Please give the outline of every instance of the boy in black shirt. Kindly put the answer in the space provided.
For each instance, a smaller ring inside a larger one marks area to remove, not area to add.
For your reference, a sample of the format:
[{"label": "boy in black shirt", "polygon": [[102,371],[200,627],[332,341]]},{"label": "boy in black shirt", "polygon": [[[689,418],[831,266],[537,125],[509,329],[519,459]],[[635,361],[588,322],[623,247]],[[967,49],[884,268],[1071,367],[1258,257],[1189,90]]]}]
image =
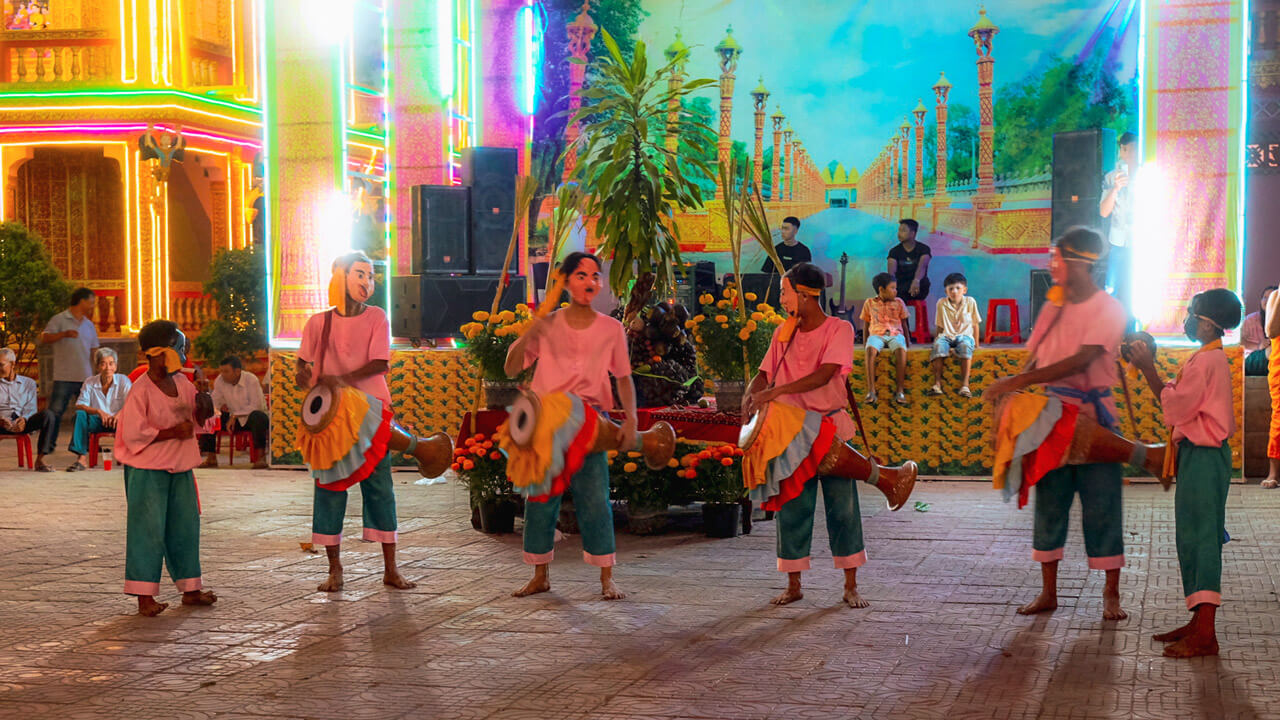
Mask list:
[{"label": "boy in black shirt", "polygon": [[919,223],[913,219],[904,219],[899,222],[898,233],[899,244],[894,246],[888,254],[888,272],[895,278],[899,291],[899,297],[906,301],[927,299],[930,287],[927,271],[931,258],[931,251],[928,245],[915,241]]},{"label": "boy in black shirt", "polygon": [[[782,222],[780,231],[782,242],[775,245],[775,249],[783,265],[782,273],[790,270],[796,263],[812,261],[810,249],[795,238],[801,223],[799,219],[793,216],[787,216]],[[761,269],[761,273],[777,273],[778,271],[772,259],[767,258]]]}]

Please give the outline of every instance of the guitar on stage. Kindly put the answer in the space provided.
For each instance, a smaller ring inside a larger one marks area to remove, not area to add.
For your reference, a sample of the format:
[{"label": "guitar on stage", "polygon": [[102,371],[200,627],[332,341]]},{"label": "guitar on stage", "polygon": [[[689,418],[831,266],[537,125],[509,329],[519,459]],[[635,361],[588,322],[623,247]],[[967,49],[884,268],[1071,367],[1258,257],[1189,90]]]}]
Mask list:
[{"label": "guitar on stage", "polygon": [[840,287],[840,297],[838,306],[833,300],[828,300],[831,315],[835,317],[840,317],[853,324],[854,308],[846,304],[846,284],[847,266],[849,259],[847,253],[842,253],[841,257],[839,261],[841,266]]}]

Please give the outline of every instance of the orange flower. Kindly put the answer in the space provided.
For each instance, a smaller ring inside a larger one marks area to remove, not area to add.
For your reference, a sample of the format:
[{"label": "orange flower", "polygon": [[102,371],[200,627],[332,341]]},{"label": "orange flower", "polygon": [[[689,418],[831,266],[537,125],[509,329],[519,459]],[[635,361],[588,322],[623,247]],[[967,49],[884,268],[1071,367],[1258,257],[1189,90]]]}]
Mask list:
[{"label": "orange flower", "polygon": [[493,446],[493,442],[491,441],[486,441],[481,445],[486,449],[491,449]]},{"label": "orange flower", "polygon": [[462,462],[463,469],[468,470],[474,469],[475,465],[473,461],[467,459]]},{"label": "orange flower", "polygon": [[477,442],[482,442],[486,439],[486,435],[482,433],[477,433],[474,437]]},{"label": "orange flower", "polygon": [[725,444],[718,449],[723,453],[732,453],[734,449],[734,445]]},{"label": "orange flower", "polygon": [[624,463],[623,469],[625,473],[633,473],[637,471],[638,467],[636,463],[632,462]]},{"label": "orange flower", "polygon": [[471,450],[472,454],[478,457],[483,457],[485,454],[485,448],[481,446],[474,446]]},{"label": "orange flower", "polygon": [[733,455],[737,457],[741,457],[744,455],[744,451],[740,448],[733,448]]},{"label": "orange flower", "polygon": [[733,466],[733,461],[730,457],[726,457],[721,459],[721,464],[724,466]]},{"label": "orange flower", "polygon": [[471,438],[467,438],[465,441],[465,446],[471,446],[477,443],[474,437]]},{"label": "orange flower", "polygon": [[455,462],[455,463],[451,464],[450,469],[456,472],[461,468],[460,464]]},{"label": "orange flower", "polygon": [[710,459],[712,454],[710,450],[703,450],[698,453],[698,459]]},{"label": "orange flower", "polygon": [[498,451],[494,451],[490,453],[489,458],[492,460],[497,460],[501,459],[502,455]]}]

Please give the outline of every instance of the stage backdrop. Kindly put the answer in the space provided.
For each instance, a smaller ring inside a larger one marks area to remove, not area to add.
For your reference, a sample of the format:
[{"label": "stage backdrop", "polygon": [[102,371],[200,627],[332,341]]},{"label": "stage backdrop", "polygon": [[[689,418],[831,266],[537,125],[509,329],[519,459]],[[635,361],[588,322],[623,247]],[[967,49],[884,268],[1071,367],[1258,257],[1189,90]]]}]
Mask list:
[{"label": "stage backdrop", "polygon": [[[846,304],[855,306],[871,294],[871,276],[884,270],[900,217],[915,217],[935,256],[929,272],[938,299],[947,273],[963,271],[983,308],[988,297],[1018,300],[1025,329],[1030,323],[1030,270],[1046,267],[1050,228],[1051,152],[1054,133],[1100,127],[1139,133],[1138,35],[1143,0],[1000,0],[984,3],[928,0],[905,12],[900,4],[827,0],[597,0],[587,6],[591,24],[608,30],[628,53],[640,37],[650,47],[652,68],[664,49],[691,48],[683,78],[716,78],[721,82],[686,103],[721,133],[721,151],[758,173],[774,227],[789,214],[802,219],[799,238],[835,281],[831,294],[838,302],[842,256],[848,256]],[[542,96],[536,120],[533,167],[545,195],[561,181],[564,168],[556,159],[564,146],[566,94],[571,83],[567,26],[583,23],[581,1],[550,0]],[[1211,283],[1234,287],[1237,255],[1223,234],[1233,232],[1233,193],[1217,186],[1195,190],[1208,209],[1196,210],[1158,242],[1182,247],[1172,261],[1184,267],[1216,263]],[[1231,43],[1233,2],[1197,6],[1197,17],[1218,18],[1206,40],[1214,62],[1200,69],[1164,62],[1157,73],[1148,49],[1148,74],[1170,89],[1195,69],[1195,87],[1226,86],[1239,48]],[[711,199],[702,210],[681,216],[688,260],[715,259],[720,274],[728,270],[727,238],[720,204]],[[1160,158],[1158,143],[1178,135],[1168,119],[1187,115],[1175,93],[1160,96],[1159,115],[1147,117],[1146,129],[1162,133],[1146,145],[1146,161]],[[1199,38],[1185,29],[1187,13],[1152,12],[1180,28],[1158,35],[1182,46]],[[1195,177],[1209,184],[1231,160],[1217,145],[1201,152],[1207,172]],[[1239,118],[1224,111],[1197,131],[1228,139]],[[1181,296],[1146,314],[1177,330],[1167,308],[1181,305]],[[765,257],[757,245],[746,250],[746,268],[757,270]],[[530,248],[545,242],[545,202]],[[1180,160],[1192,151],[1179,149],[1178,179],[1196,173]],[[585,60],[605,54],[597,32]],[[1177,182],[1167,184],[1168,205],[1180,205]],[[709,199],[718,190],[710,179],[703,185]],[[1191,274],[1202,280],[1209,269],[1195,266]],[[1105,236],[1108,222],[1099,217],[1095,223]],[[1185,282],[1175,292],[1194,289]]]}]

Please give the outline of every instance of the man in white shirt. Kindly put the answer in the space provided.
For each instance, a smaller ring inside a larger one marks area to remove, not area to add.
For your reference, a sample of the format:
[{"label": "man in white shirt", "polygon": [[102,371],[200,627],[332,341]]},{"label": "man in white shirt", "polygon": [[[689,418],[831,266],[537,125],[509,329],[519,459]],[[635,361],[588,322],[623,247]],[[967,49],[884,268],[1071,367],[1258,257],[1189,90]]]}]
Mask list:
[{"label": "man in white shirt", "polygon": [[68,449],[78,458],[67,468],[67,472],[77,472],[89,469],[86,460],[91,436],[100,433],[114,433],[116,426],[116,417],[122,409],[132,383],[126,375],[117,373],[118,365],[118,354],[111,347],[101,347],[93,354],[98,372],[85,380],[76,407],[73,437]]},{"label": "man in white shirt", "polygon": [[0,348],[0,435],[19,435],[40,432],[35,468],[38,472],[53,472],[52,468],[44,462],[44,456],[54,451],[56,440],[57,422],[51,410],[37,411],[37,388],[34,380],[16,372],[16,355],[11,348]]},{"label": "man in white shirt", "polygon": [[[213,384],[212,397],[215,409],[220,412],[223,429],[235,432],[246,431],[252,433],[252,442],[259,458],[252,466],[256,469],[267,468],[266,448],[270,425],[261,384],[257,376],[250,372],[243,372],[241,358],[229,356],[220,363],[219,372]],[[207,456],[201,468],[217,467],[216,443],[214,434],[201,434],[198,438],[202,452]]]},{"label": "man in white shirt", "polygon": [[68,309],[52,317],[38,339],[38,343],[52,346],[53,354],[52,391],[47,407],[53,414],[52,441],[56,445],[59,424],[63,415],[72,401],[79,397],[85,379],[96,373],[91,360],[100,343],[92,318],[97,296],[88,287],[79,287],[72,292]]}]

